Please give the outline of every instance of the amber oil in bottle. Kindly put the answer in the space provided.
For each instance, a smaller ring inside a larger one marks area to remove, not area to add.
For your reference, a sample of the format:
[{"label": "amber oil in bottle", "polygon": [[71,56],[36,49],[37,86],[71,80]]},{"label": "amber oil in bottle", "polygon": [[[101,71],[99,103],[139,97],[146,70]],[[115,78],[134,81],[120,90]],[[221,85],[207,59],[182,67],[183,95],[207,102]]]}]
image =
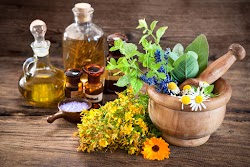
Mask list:
[{"label": "amber oil in bottle", "polygon": [[[92,18],[94,9],[92,8],[90,4],[86,3],[77,3],[72,10],[74,14],[75,22],[68,26],[65,30],[63,37],[63,61],[65,70],[72,68],[83,69],[86,65],[91,64],[95,64],[101,66],[105,66],[104,43],[104,34],[101,28],[96,25],[92,22]],[[84,84],[87,80],[87,76],[84,72],[80,79]],[[104,76],[101,76],[101,78],[104,83]]]},{"label": "amber oil in bottle", "polygon": [[91,64],[84,67],[84,71],[86,72],[88,76],[88,80],[85,84],[85,97],[91,101],[92,103],[92,108],[99,108],[101,104],[102,106],[103,94],[103,84],[100,79],[101,74],[104,72],[104,67],[93,64]]}]

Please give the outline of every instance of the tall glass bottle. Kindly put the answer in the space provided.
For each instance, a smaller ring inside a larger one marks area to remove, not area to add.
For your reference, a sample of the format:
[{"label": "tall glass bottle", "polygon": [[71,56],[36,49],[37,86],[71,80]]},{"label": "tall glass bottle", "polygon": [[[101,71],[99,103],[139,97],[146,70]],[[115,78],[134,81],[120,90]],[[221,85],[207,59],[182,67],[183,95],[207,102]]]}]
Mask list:
[{"label": "tall glass bottle", "polygon": [[42,20],[36,20],[31,23],[30,28],[31,33],[34,37],[35,41],[30,44],[34,52],[34,56],[29,58],[24,62],[23,67],[23,73],[20,78],[18,84],[19,90],[22,95],[28,100],[40,106],[49,106],[54,103],[55,105],[59,101],[64,97],[64,85],[65,79],[63,71],[58,69],[51,65],[49,55],[50,41],[44,39],[47,28],[46,25]]},{"label": "tall glass bottle", "polygon": [[[77,69],[83,69],[85,65],[92,64],[96,64],[100,66],[105,66],[104,43],[104,34],[101,28],[92,23],[92,17],[94,9],[92,8],[90,4],[86,3],[77,3],[72,10],[74,14],[75,22],[68,26],[65,30],[63,37],[63,61],[65,70],[72,68]],[[87,79],[87,75],[83,74],[81,78],[83,84]],[[104,75],[100,78],[104,81]]]}]

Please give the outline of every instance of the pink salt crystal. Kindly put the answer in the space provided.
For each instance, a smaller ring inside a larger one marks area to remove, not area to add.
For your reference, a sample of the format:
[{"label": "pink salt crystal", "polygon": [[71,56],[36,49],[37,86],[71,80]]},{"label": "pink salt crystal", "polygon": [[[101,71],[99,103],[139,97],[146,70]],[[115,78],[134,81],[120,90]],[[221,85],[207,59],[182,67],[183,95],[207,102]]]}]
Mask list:
[{"label": "pink salt crystal", "polygon": [[69,112],[81,112],[83,110],[88,108],[88,104],[86,102],[82,102],[72,101],[73,102],[68,102],[61,105],[60,104],[60,108],[62,111]]}]

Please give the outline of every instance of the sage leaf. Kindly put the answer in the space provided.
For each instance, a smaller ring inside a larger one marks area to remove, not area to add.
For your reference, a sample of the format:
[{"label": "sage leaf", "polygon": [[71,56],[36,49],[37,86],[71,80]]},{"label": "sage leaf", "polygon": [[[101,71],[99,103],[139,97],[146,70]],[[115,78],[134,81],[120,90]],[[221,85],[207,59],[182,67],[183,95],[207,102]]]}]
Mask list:
[{"label": "sage leaf", "polygon": [[180,56],[182,56],[184,52],[184,47],[179,43],[177,43],[174,47],[172,51],[173,52],[179,55]]},{"label": "sage leaf", "polygon": [[185,50],[186,51],[184,52],[193,51],[198,54],[198,58],[199,70],[198,75],[206,68],[208,64],[209,48],[208,42],[206,36],[203,34],[199,35],[191,44],[189,44]]},{"label": "sage leaf", "polygon": [[196,59],[192,56],[187,54],[183,54],[178,60],[174,62],[174,69],[171,71],[175,79],[176,79],[180,82],[182,82],[186,80],[188,78],[194,78],[197,74],[199,70],[199,67],[197,59]]}]

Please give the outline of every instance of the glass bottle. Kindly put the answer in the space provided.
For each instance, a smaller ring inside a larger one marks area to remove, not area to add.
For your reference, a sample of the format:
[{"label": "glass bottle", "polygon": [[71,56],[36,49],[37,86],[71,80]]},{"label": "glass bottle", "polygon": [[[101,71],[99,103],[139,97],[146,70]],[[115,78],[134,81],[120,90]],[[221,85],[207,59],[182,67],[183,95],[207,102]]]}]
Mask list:
[{"label": "glass bottle", "polygon": [[65,79],[63,71],[58,69],[51,65],[49,55],[50,41],[44,39],[47,28],[46,25],[43,21],[39,20],[34,20],[30,25],[30,31],[34,37],[35,41],[31,43],[31,47],[34,53],[34,56],[29,58],[24,62],[23,67],[23,73],[20,78],[18,83],[18,87],[21,94],[28,100],[32,102],[36,105],[43,106],[49,106],[53,103],[56,103],[61,100],[64,96],[64,85]]},{"label": "glass bottle", "polygon": [[101,106],[98,104],[102,104],[103,96],[103,84],[100,79],[100,75],[103,74],[104,70],[104,67],[93,64],[91,64],[84,67],[84,70],[88,76],[88,80],[85,84],[85,94],[86,98],[90,100],[92,103],[92,108],[98,108]]},{"label": "glass bottle", "polygon": [[[92,18],[94,10],[89,3],[77,3],[72,10],[74,15],[75,23],[73,23],[66,28],[63,37],[63,61],[65,70],[70,68],[74,68],[83,69],[86,65],[91,64],[96,64],[100,66],[105,66],[104,43],[104,34],[101,28],[92,23]],[[82,82],[85,83],[87,79],[87,75],[83,74],[81,78]],[[104,83],[104,76],[102,76],[102,80]]]},{"label": "glass bottle", "polygon": [[81,81],[80,82],[80,78],[82,74],[82,70],[76,69],[68,69],[65,73],[66,78],[65,95],[68,98],[83,97],[83,85]]},{"label": "glass bottle", "polygon": [[[117,69],[113,70],[107,70],[105,74],[105,80],[104,89],[104,93],[108,94],[111,93],[120,92],[125,90],[127,88],[125,87],[119,87],[115,85],[114,85],[123,74],[122,73],[118,73],[120,74],[114,76],[114,74],[119,72],[119,70]],[[113,46],[114,46],[114,41],[120,39],[125,42],[129,41],[128,40],[127,36],[124,34],[119,33],[115,33],[113,34],[112,34],[107,37],[107,41],[109,49]],[[110,58],[114,58],[117,62],[120,57],[124,56],[125,55],[121,54],[119,50],[115,50],[117,51],[109,51],[107,57],[107,61],[111,60],[110,59]]]}]

